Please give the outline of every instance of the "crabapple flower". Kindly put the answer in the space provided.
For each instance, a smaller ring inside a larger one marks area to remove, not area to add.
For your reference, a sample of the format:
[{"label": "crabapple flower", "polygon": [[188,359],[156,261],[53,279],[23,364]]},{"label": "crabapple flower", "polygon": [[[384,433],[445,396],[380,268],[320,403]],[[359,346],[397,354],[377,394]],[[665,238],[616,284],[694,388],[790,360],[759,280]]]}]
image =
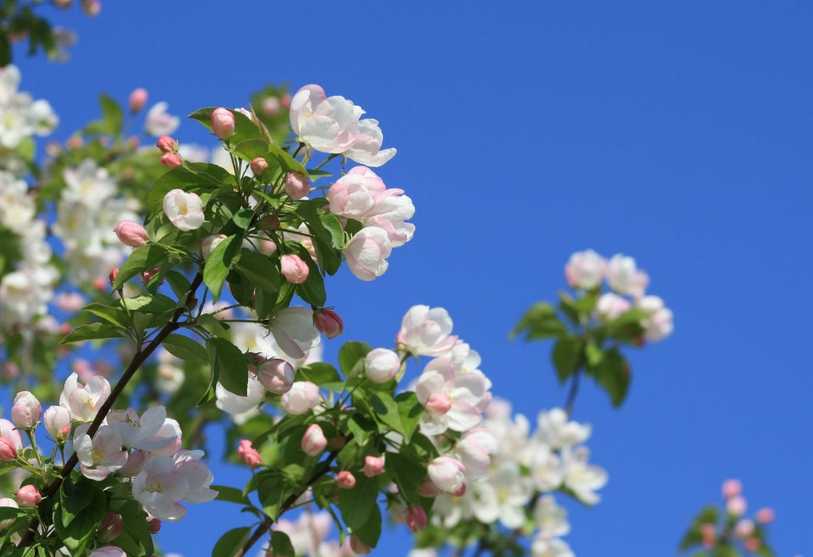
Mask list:
[{"label": "crabapple flower", "polygon": [[8,420],[4,419],[0,419],[0,461],[7,461],[15,459],[18,451],[22,448],[22,440],[20,435],[14,424]]},{"label": "crabapple flower", "polygon": [[159,162],[165,167],[171,169],[177,168],[183,164],[183,159],[178,153],[170,152],[162,155]]},{"label": "crabapple flower", "polygon": [[205,219],[202,206],[202,200],[197,194],[176,188],[168,192],[163,199],[163,211],[172,224],[177,228],[183,231],[189,231],[197,229],[202,225]]},{"label": "crabapple flower", "polygon": [[293,254],[286,254],[281,257],[280,262],[281,272],[287,281],[293,284],[303,284],[307,279],[310,271],[306,262],[297,255]]},{"label": "crabapple flower", "polygon": [[320,400],[320,395],[318,386],[312,382],[306,381],[298,381],[293,383],[290,390],[281,396],[281,406],[288,414],[295,415],[301,415],[307,413],[319,404]]},{"label": "crabapple flower", "polygon": [[89,557],[127,557],[126,552],[120,548],[116,546],[104,546],[96,549],[92,551],[89,555]]},{"label": "crabapple flower", "polygon": [[611,321],[619,317],[631,308],[631,304],[627,299],[612,292],[608,292],[601,295],[598,300],[596,306],[596,313],[600,320]]},{"label": "crabapple flower", "polygon": [[411,307],[403,317],[401,327],[397,335],[397,342],[414,355],[437,356],[453,348],[457,342],[457,337],[452,335],[453,322],[446,309],[440,307],[432,308],[426,305],[416,305]]},{"label": "crabapple flower", "polygon": [[353,489],[356,484],[356,479],[350,471],[344,470],[340,470],[336,475],[336,482],[337,486],[341,489]]},{"label": "crabapple flower", "polygon": [[268,167],[268,162],[262,157],[257,157],[252,159],[250,163],[251,170],[255,176],[261,175]]},{"label": "crabapple flower", "polygon": [[756,514],[756,519],[758,523],[763,524],[767,524],[772,523],[775,519],[775,513],[773,509],[769,507],[765,507],[758,510]]},{"label": "crabapple flower", "polygon": [[290,307],[280,311],[270,325],[270,331],[282,351],[291,358],[297,361],[302,361],[313,348],[321,343],[320,333],[313,324],[312,311],[306,308],[298,307]]},{"label": "crabapple flower", "polygon": [[553,538],[567,535],[570,531],[570,525],[567,519],[567,511],[562,507],[556,504],[554,497],[550,495],[545,495],[538,500],[534,510],[534,516],[535,524],[539,531],[539,536],[543,538]]},{"label": "crabapple flower", "polygon": [[161,520],[178,520],[186,514],[186,510],[180,503],[184,501],[195,503],[207,502],[217,497],[217,492],[210,488],[213,478],[209,468],[200,460],[204,452],[182,450],[171,456],[159,456],[148,460],[141,471],[134,479],[132,485],[133,496],[140,502],[148,513]]},{"label": "crabapple flower", "polygon": [[465,494],[466,486],[465,466],[459,460],[446,456],[441,456],[434,459],[427,467],[428,475],[434,486],[443,492],[459,496]]},{"label": "crabapple flower", "polygon": [[211,114],[211,121],[212,129],[216,136],[221,139],[227,139],[235,133],[235,117],[232,111],[222,107],[218,107],[213,110]]},{"label": "crabapple flower", "polygon": [[385,273],[388,268],[388,263],[387,259],[390,255],[393,247],[386,230],[377,226],[366,226],[353,236],[345,247],[343,252],[351,272],[358,278],[365,281],[371,281]]},{"label": "crabapple flower", "polygon": [[325,450],[327,444],[327,440],[321,428],[318,424],[311,424],[306,430],[301,441],[300,445],[303,451],[310,456],[316,456]]},{"label": "crabapple flower", "polygon": [[427,410],[421,418],[420,429],[426,435],[440,435],[448,429],[460,432],[465,432],[477,426],[482,419],[482,411],[490,397],[489,391],[490,383],[480,371],[460,371],[449,358],[434,358],[426,367],[415,383],[415,392],[418,400]]},{"label": "crabapple flower", "polygon": [[34,485],[29,484],[20,487],[16,494],[16,500],[19,505],[25,507],[33,507],[39,504],[42,499],[42,495]]},{"label": "crabapple flower", "polygon": [[388,382],[396,377],[401,368],[401,361],[399,355],[395,352],[389,349],[383,348],[377,348],[370,351],[365,358],[365,372],[368,379],[374,383],[380,384]]},{"label": "crabapple flower", "polygon": [[177,421],[167,417],[166,410],[163,406],[153,406],[145,411],[140,417],[133,409],[112,411],[108,414],[107,423],[120,435],[122,444],[126,447],[157,453],[174,452],[180,448],[181,440],[181,429]]},{"label": "crabapple flower", "polygon": [[324,308],[319,310],[315,310],[313,314],[313,324],[316,329],[329,338],[334,338],[342,334],[343,330],[343,321],[340,315],[332,309]]},{"label": "crabapple flower", "polygon": [[265,396],[265,390],[262,384],[253,374],[249,374],[247,384],[247,392],[246,396],[241,396],[228,391],[222,384],[218,382],[215,389],[216,399],[216,407],[221,410],[231,415],[233,420],[240,425],[258,412],[258,408]]},{"label": "crabapple flower", "polygon": [[362,471],[365,476],[369,478],[375,477],[384,473],[385,467],[385,457],[381,456],[367,455],[364,460]]},{"label": "crabapple flower", "polygon": [[50,407],[44,412],[43,419],[46,430],[51,437],[58,443],[64,443],[70,437],[71,427],[71,414],[67,409],[61,406],[56,405]]},{"label": "crabapple flower", "polygon": [[620,254],[616,254],[609,261],[607,265],[607,281],[612,289],[621,294],[626,294],[637,298],[643,296],[645,290],[649,281],[648,275],[644,272],[638,269],[634,258]]},{"label": "crabapple flower", "polygon": [[149,95],[147,90],[143,88],[135,88],[130,94],[128,100],[129,108],[132,113],[137,113],[143,108],[146,103],[148,99]]},{"label": "crabapple flower", "polygon": [[566,448],[562,450],[562,464],[564,472],[563,484],[573,492],[579,500],[588,505],[593,505],[599,502],[600,498],[595,492],[607,483],[607,474],[602,468],[588,463],[589,452],[584,446],[574,449]]},{"label": "crabapple flower", "polygon": [[291,127],[298,140],[319,151],[337,154],[347,151],[352,145],[356,138],[357,123],[363,111],[349,100],[339,96],[327,97],[322,87],[311,83],[299,89],[292,99],[289,114]]},{"label": "crabapple flower", "polygon": [[747,502],[745,498],[741,495],[737,495],[730,498],[726,503],[726,510],[730,515],[735,516],[741,516],[746,512],[747,508]]},{"label": "crabapple flower", "polygon": [[178,152],[179,148],[177,141],[171,137],[166,135],[162,135],[156,142],[156,147],[163,153],[171,153]]},{"label": "crabapple flower", "polygon": [[41,406],[39,401],[30,391],[20,391],[15,395],[11,411],[12,419],[17,428],[23,430],[29,430],[35,426],[39,420],[41,413]]},{"label": "crabapple flower", "polygon": [[549,539],[542,537],[538,537],[532,542],[531,553],[532,557],[576,557],[568,544],[562,540],[557,538]]},{"label": "crabapple flower", "polygon": [[722,485],[721,489],[723,496],[727,499],[740,495],[742,492],[742,485],[740,481],[736,479],[727,479]]},{"label": "crabapple flower", "polygon": [[655,342],[662,340],[670,335],[673,330],[673,314],[671,310],[665,306],[664,302],[659,296],[647,295],[639,299],[636,304],[647,316],[642,322],[645,332],[645,336],[648,341]]},{"label": "crabapple flower", "polygon": [[245,439],[239,441],[239,445],[237,451],[239,457],[244,463],[252,468],[259,466],[262,462],[262,459],[258,451],[252,446],[252,441]]},{"label": "crabapple flower", "polygon": [[105,479],[109,475],[123,467],[127,461],[127,452],[122,449],[123,442],[121,437],[114,427],[103,424],[92,438],[88,434],[89,424],[84,424],[78,427],[74,435],[74,448],[80,464],[82,474],[89,479],[100,481]]},{"label": "crabapple flower", "polygon": [[178,117],[173,116],[167,112],[168,106],[167,102],[159,102],[152,106],[148,112],[146,118],[146,122],[145,126],[147,133],[155,137],[159,137],[165,135],[171,135],[178,128],[180,121]]},{"label": "crabapple flower", "polygon": [[519,467],[516,463],[504,462],[495,468],[487,480],[473,483],[470,491],[472,495],[470,502],[472,512],[479,521],[489,525],[497,520],[507,528],[519,528],[525,523],[525,508],[531,499],[533,492],[533,487],[527,477],[521,476]]},{"label": "crabapple flower", "polygon": [[580,444],[587,440],[590,436],[592,427],[569,420],[566,412],[560,408],[554,408],[546,412],[540,413],[538,417],[538,425],[537,434],[544,443],[553,449],[559,449]]},{"label": "crabapple flower", "polygon": [[64,383],[63,390],[60,396],[59,404],[69,410],[73,421],[88,422],[93,420],[98,410],[110,395],[111,390],[108,381],[103,377],[96,375],[87,380],[86,384],[81,384],[76,373],[71,373]]},{"label": "crabapple flower", "polygon": [[428,521],[427,515],[424,509],[419,506],[410,506],[407,511],[406,522],[412,532],[417,532],[426,528]]},{"label": "crabapple flower", "polygon": [[311,191],[311,181],[309,177],[299,173],[293,172],[288,172],[285,178],[284,185],[286,192],[291,199],[298,200],[303,198]]},{"label": "crabapple flower", "polygon": [[350,159],[364,165],[375,167],[381,166],[394,157],[397,152],[396,148],[381,149],[383,142],[383,133],[380,128],[379,123],[376,119],[364,119],[359,121],[356,130],[356,137],[352,144],[351,148],[345,152],[345,156]]},{"label": "crabapple flower", "polygon": [[149,236],[146,230],[141,224],[127,220],[123,220],[116,225],[114,231],[119,240],[124,244],[131,247],[139,247],[145,244],[149,240]]},{"label": "crabapple flower", "polygon": [[256,372],[257,377],[261,384],[269,391],[275,394],[284,394],[290,390],[294,382],[295,371],[292,365],[285,360],[278,358],[271,358],[263,362],[257,367]]},{"label": "crabapple flower", "polygon": [[588,290],[598,287],[604,278],[607,266],[606,260],[593,250],[586,250],[579,252],[573,253],[570,258],[565,267],[565,277],[569,285],[573,288]]},{"label": "crabapple flower", "polygon": [[478,479],[486,474],[494,456],[498,448],[497,440],[492,432],[485,428],[475,428],[463,434],[455,448],[455,453],[466,468],[467,477],[474,479]]}]

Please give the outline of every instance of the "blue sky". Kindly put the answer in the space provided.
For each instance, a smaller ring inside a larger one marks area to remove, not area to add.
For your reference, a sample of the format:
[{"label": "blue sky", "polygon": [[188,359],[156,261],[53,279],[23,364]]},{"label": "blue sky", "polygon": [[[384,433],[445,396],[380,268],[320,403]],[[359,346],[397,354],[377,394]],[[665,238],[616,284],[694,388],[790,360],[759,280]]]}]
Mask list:
[{"label": "blue sky", "polygon": [[[591,247],[608,255],[618,251],[634,255],[652,277],[652,291],[664,297],[677,316],[675,336],[632,356],[634,378],[630,399],[621,411],[613,411],[601,393],[586,388],[576,405],[576,418],[594,423],[593,459],[608,468],[611,478],[598,508],[572,511],[573,533],[567,538],[578,555],[669,555],[699,505],[717,500],[723,478],[741,477],[752,506],[774,505],[778,518],[771,534],[780,555],[813,554],[808,500],[813,496],[811,429],[810,314],[813,123],[812,6],[799,1],[658,2],[628,1],[451,3],[183,1],[143,0],[137,3],[107,1],[99,19],[60,14],[60,21],[79,30],[80,39],[67,66],[21,59],[24,89],[51,100],[62,119],[60,138],[97,115],[96,95],[102,90],[122,99],[134,86],[144,86],[179,114],[212,104],[237,105],[265,82],[322,83],[330,94],[349,96],[382,123],[386,146],[397,146],[400,154],[381,171],[389,185],[402,186],[416,202],[417,237],[393,255],[389,272],[375,283],[361,283],[344,271],[330,286],[330,300],[346,318],[346,338],[390,344],[403,312],[415,302],[448,307],[458,332],[480,352],[497,394],[513,399],[517,410],[530,415],[564,400],[548,364],[549,345],[511,343],[506,335],[528,304],[554,295],[563,283],[561,268],[571,251]],[[242,525],[247,517],[222,504],[196,506],[182,524],[165,526],[160,538],[165,549],[206,556],[224,528]],[[406,554],[407,536],[389,533],[378,555]],[[218,483],[241,482],[244,471],[215,465]],[[200,127],[189,121],[177,133],[182,141],[204,141]]]}]

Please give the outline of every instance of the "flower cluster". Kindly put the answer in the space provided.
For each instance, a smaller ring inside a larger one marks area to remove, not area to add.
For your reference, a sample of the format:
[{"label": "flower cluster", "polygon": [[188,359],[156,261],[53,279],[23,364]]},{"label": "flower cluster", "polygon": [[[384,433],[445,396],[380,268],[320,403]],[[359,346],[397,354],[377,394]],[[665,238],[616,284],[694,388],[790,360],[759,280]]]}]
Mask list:
[{"label": "flower cluster", "polygon": [[0,120],[0,148],[13,151],[33,136],[44,136],[51,133],[58,123],[58,119],[47,100],[33,100],[29,94],[18,90],[21,78],[21,74],[16,66],[9,65],[0,69],[0,112],[4,116]]},{"label": "flower cluster", "polygon": [[721,490],[724,500],[722,512],[715,506],[704,507],[696,517],[680,543],[680,549],[685,551],[701,546],[704,550],[696,555],[738,554],[737,550],[743,550],[746,554],[763,555],[774,555],[767,541],[768,525],[775,520],[774,510],[768,506],[758,509],[752,519],[746,516],[748,504],[744,496],[741,482],[736,479],[729,479],[723,482]]}]

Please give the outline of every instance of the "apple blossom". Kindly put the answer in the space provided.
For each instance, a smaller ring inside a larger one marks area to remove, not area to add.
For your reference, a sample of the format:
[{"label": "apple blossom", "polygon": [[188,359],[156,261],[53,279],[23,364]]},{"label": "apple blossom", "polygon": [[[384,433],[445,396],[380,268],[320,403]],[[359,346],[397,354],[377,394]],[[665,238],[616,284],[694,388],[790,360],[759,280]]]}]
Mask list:
[{"label": "apple blossom", "polygon": [[71,427],[71,416],[69,411],[60,405],[50,406],[44,413],[43,420],[47,433],[58,443],[64,443],[70,437]]},{"label": "apple blossom", "polygon": [[635,260],[631,257],[620,254],[616,254],[609,261],[607,265],[607,281],[612,289],[621,294],[626,294],[637,298],[643,296],[645,290],[649,281],[648,275],[644,272],[638,269]]},{"label": "apple blossom", "polygon": [[568,448],[562,449],[562,462],[564,473],[563,482],[566,487],[572,491],[579,500],[586,504],[591,505],[598,503],[600,498],[595,492],[607,483],[607,474],[602,468],[588,463],[589,452],[584,446],[574,449]]},{"label": "apple blossom", "polygon": [[322,342],[319,333],[313,323],[312,310],[300,307],[289,307],[278,312],[269,327],[274,338],[285,354],[297,361],[303,360],[309,351]]},{"label": "apple blossom", "polygon": [[253,374],[249,374],[247,384],[247,395],[243,396],[232,393],[226,389],[218,382],[215,388],[216,402],[216,407],[225,412],[231,415],[235,422],[239,424],[244,422],[251,417],[258,413],[258,408],[265,396],[265,389],[262,384]]},{"label": "apple blossom", "polygon": [[310,456],[317,456],[326,449],[327,441],[321,428],[318,424],[311,424],[306,430],[301,441],[300,445],[303,451]]},{"label": "apple blossom", "polygon": [[161,135],[163,136],[159,137],[156,143],[156,147],[163,153],[173,153],[178,152],[179,147],[177,141],[171,137],[166,135]]},{"label": "apple blossom", "polygon": [[129,108],[132,113],[137,113],[143,108],[146,103],[148,99],[148,91],[143,88],[136,88],[131,92],[128,100]]},{"label": "apple blossom", "polygon": [[756,518],[757,522],[764,525],[771,523],[775,520],[775,513],[773,509],[769,507],[765,507],[758,510],[756,514]]},{"label": "apple blossom", "polygon": [[103,546],[92,551],[89,555],[89,557],[127,557],[126,552],[119,547],[115,546]]},{"label": "apple blossom", "polygon": [[486,428],[476,428],[464,433],[458,442],[455,448],[455,453],[466,468],[467,476],[471,478],[479,478],[486,474],[494,455],[497,451],[498,447],[498,441],[494,434]]},{"label": "apple blossom", "polygon": [[407,511],[406,523],[412,532],[417,532],[426,528],[428,521],[427,515],[424,509],[419,506],[410,506]]},{"label": "apple blossom", "polygon": [[309,177],[300,173],[294,172],[287,172],[284,183],[285,190],[289,197],[294,200],[298,200],[304,198],[311,191],[311,181]]},{"label": "apple blossom", "polygon": [[177,129],[180,123],[179,118],[171,115],[167,112],[168,106],[167,102],[158,102],[147,113],[145,126],[147,133],[155,137],[170,135]]},{"label": "apple blossom", "polygon": [[172,224],[177,228],[183,231],[189,231],[197,229],[202,225],[205,219],[202,206],[202,200],[197,194],[190,192],[188,193],[181,189],[173,189],[166,194],[163,199],[163,211]]},{"label": "apple blossom", "polygon": [[17,455],[18,446],[16,448],[12,441],[5,437],[1,437],[0,440],[0,462],[7,462],[15,459]]},{"label": "apple blossom", "polygon": [[596,304],[596,313],[600,319],[607,321],[611,321],[619,317],[631,308],[631,304],[627,299],[612,292],[607,292],[600,296]]},{"label": "apple blossom", "polygon": [[292,365],[288,362],[280,358],[272,358],[262,362],[256,369],[256,374],[258,379],[267,390],[275,394],[282,395],[289,391],[294,383],[295,371]]},{"label": "apple blossom", "polygon": [[281,406],[288,414],[297,415],[301,415],[307,413],[319,404],[320,398],[319,387],[314,383],[307,381],[298,381],[293,383],[290,390],[281,396]]},{"label": "apple blossom", "polygon": [[286,254],[281,257],[280,261],[281,273],[287,281],[293,284],[302,284],[307,280],[310,270],[306,262],[301,259],[298,255],[292,254]]},{"label": "apple blossom", "polygon": [[455,495],[462,495],[466,490],[465,466],[459,461],[453,458],[446,456],[441,456],[434,459],[427,467],[429,477],[433,484],[441,491]]},{"label": "apple blossom", "polygon": [[738,517],[742,515],[746,512],[747,508],[747,502],[745,498],[741,495],[737,495],[730,498],[726,503],[726,511],[732,516]]},{"label": "apple blossom", "polygon": [[18,504],[24,507],[33,507],[39,504],[43,497],[35,485],[29,484],[21,487],[18,490],[15,497]]},{"label": "apple blossom", "polygon": [[124,466],[127,461],[127,452],[122,450],[123,440],[114,427],[107,425],[102,425],[91,439],[87,432],[90,425],[84,424],[79,426],[74,434],[74,448],[79,461],[82,473],[87,478],[99,481],[104,479]]},{"label": "apple blossom", "polygon": [[346,470],[340,470],[336,475],[336,482],[337,486],[341,489],[353,489],[356,484],[356,479],[352,473]]},{"label": "apple blossom", "polygon": [[372,119],[364,119],[359,121],[356,130],[356,137],[349,150],[345,152],[345,156],[350,159],[365,165],[375,167],[381,166],[394,157],[397,152],[396,148],[381,149],[383,142],[383,133],[380,128],[378,120]]},{"label": "apple blossom", "polygon": [[367,378],[374,383],[381,384],[393,380],[397,375],[401,368],[401,360],[398,354],[390,349],[382,348],[375,348],[368,353],[365,357],[365,373]]},{"label": "apple blossom", "polygon": [[243,462],[250,467],[254,468],[258,466],[262,463],[262,459],[258,451],[252,446],[252,441],[245,439],[241,439],[237,451],[238,455]]},{"label": "apple blossom", "polygon": [[262,157],[257,157],[251,160],[250,165],[252,171],[255,176],[261,175],[268,167],[268,162]]},{"label": "apple blossom", "polygon": [[164,153],[160,158],[160,163],[167,168],[171,169],[179,167],[183,164],[183,160],[181,156],[177,153]]},{"label": "apple blossom", "polygon": [[673,330],[673,312],[665,306],[663,301],[660,297],[651,295],[641,297],[637,301],[636,306],[648,315],[642,322],[645,332],[645,336],[648,341],[655,342],[662,340],[671,334]]},{"label": "apple blossom", "polygon": [[538,537],[533,542],[531,548],[531,553],[532,557],[575,557],[568,544],[561,539],[555,538],[550,539],[542,537]]},{"label": "apple blossom", "polygon": [[114,230],[119,240],[124,244],[131,247],[139,247],[145,244],[149,241],[149,235],[144,227],[140,224],[132,221],[125,220],[118,223]]},{"label": "apple blossom", "polygon": [[572,254],[565,267],[565,276],[568,283],[571,287],[588,290],[595,288],[600,285],[604,277],[607,265],[607,261],[593,250],[587,250]]},{"label": "apple blossom", "polygon": [[193,503],[204,503],[217,497],[217,492],[211,489],[212,475],[207,466],[200,460],[203,455],[202,451],[194,451],[180,450],[173,456],[158,456],[147,461],[142,470],[132,482],[133,495],[152,516],[164,520],[176,520],[186,515],[186,509],[179,503],[186,501]]},{"label": "apple blossom", "polygon": [[759,539],[755,537],[752,537],[745,540],[744,545],[746,549],[750,552],[754,553],[758,551],[762,545]]},{"label": "apple blossom", "polygon": [[414,355],[437,356],[451,349],[457,341],[457,337],[452,335],[453,322],[447,311],[443,307],[431,308],[425,305],[416,305],[411,307],[403,317],[401,327],[397,336],[397,342]]},{"label": "apple blossom", "polygon": [[585,425],[574,421],[570,421],[566,412],[560,408],[554,408],[546,412],[540,413],[538,417],[538,425],[537,434],[542,441],[553,449],[559,449],[583,443],[590,437],[591,429],[589,425]]},{"label": "apple blossom", "polygon": [[334,310],[327,308],[322,308],[313,312],[313,323],[315,328],[324,335],[331,339],[342,334],[343,330],[343,321],[340,315]]},{"label": "apple blossom", "polygon": [[23,430],[30,430],[37,424],[40,418],[41,410],[41,406],[39,401],[30,391],[20,391],[14,397],[11,411],[12,419],[17,428]]},{"label": "apple blossom", "polygon": [[211,114],[211,124],[214,134],[221,139],[227,139],[235,134],[235,117],[232,111],[222,107],[218,107],[213,110]]},{"label": "apple blossom", "polygon": [[740,495],[742,492],[742,486],[741,482],[737,479],[727,479],[722,485],[721,491],[723,496],[727,499]]},{"label": "apple blossom", "polygon": [[98,410],[110,394],[110,386],[107,380],[100,376],[92,376],[83,386],[80,382],[76,373],[71,373],[64,383],[63,390],[60,396],[59,404],[69,410],[74,421],[87,422],[92,421]]},{"label": "apple blossom", "polygon": [[107,422],[120,436],[122,445],[129,448],[145,450],[154,453],[174,452],[180,448],[181,438],[181,430],[177,421],[167,417],[166,410],[163,406],[154,406],[149,408],[140,416],[132,409],[111,411],[108,415]]},{"label": "apple blossom", "polygon": [[358,278],[365,281],[371,281],[385,273],[388,267],[387,258],[391,255],[392,245],[386,230],[377,226],[366,226],[353,236],[344,249],[344,255],[351,272]]},{"label": "apple blossom", "polygon": [[427,435],[438,435],[449,429],[460,432],[464,432],[477,426],[482,419],[482,409],[488,401],[490,384],[481,372],[463,371],[456,367],[449,358],[434,358],[426,367],[415,383],[415,391],[418,400],[428,411],[421,416],[420,427],[422,432]]},{"label": "apple blossom", "polygon": [[366,455],[364,459],[364,464],[362,470],[363,474],[367,477],[370,478],[378,476],[384,473],[385,465],[385,456]]}]

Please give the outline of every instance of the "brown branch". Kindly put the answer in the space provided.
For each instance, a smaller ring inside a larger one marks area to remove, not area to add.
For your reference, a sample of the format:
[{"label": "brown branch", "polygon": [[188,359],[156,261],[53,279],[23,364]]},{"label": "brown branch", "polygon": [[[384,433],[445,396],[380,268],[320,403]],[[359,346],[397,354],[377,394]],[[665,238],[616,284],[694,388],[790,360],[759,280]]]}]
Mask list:
[{"label": "brown branch", "polygon": [[[195,292],[202,282],[203,278],[199,272],[192,281],[183,306],[176,309],[171,319],[148,344],[136,353],[128,366],[97,413],[87,432],[91,439],[98,430],[117,399],[135,374],[147,359],[160,345],[164,339],[180,327],[178,321],[194,298]],[[61,485],[78,463],[78,458],[75,452],[64,465],[59,476],[42,490],[43,500],[55,494]],[[23,547],[31,544],[38,525],[35,518],[19,545]]]},{"label": "brown branch", "polygon": [[[332,451],[326,460],[322,461],[302,490],[288,497],[282,506],[278,515],[280,516],[292,507],[296,501],[307,489],[328,472],[333,462],[338,455],[338,451]],[[273,525],[274,521],[271,517],[266,516],[264,520],[257,526],[248,539],[233,557],[244,557],[254,544],[260,540]]]}]

